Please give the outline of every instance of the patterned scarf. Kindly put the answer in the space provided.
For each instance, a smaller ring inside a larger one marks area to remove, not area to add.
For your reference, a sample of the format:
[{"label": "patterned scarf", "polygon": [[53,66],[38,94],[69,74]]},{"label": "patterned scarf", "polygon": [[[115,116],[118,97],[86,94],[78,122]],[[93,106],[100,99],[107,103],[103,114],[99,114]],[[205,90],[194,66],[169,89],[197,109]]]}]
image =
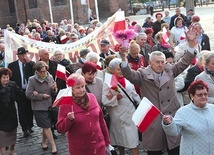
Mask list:
[{"label": "patterned scarf", "polygon": [[87,93],[84,93],[86,94],[82,97],[77,97],[73,94],[72,96],[73,100],[77,105],[81,107],[81,109],[86,110],[87,110],[87,109],[89,106],[90,105],[89,100]]}]

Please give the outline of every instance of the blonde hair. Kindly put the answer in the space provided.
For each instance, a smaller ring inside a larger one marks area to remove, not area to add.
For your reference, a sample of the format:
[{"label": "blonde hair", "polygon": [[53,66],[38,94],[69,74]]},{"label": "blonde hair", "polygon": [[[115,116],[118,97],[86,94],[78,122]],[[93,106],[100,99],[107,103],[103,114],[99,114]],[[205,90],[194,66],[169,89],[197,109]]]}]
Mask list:
[{"label": "blonde hair", "polygon": [[138,50],[140,53],[140,48],[139,44],[137,44],[135,40],[131,40],[129,47],[129,54],[130,52],[131,51],[135,49],[139,49]]}]

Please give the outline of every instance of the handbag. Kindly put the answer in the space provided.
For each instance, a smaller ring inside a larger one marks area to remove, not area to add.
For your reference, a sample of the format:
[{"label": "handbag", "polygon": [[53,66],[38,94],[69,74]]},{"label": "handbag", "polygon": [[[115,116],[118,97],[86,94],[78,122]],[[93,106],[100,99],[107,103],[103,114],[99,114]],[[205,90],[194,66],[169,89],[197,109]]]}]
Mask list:
[{"label": "handbag", "polygon": [[110,117],[108,112],[105,106],[102,106],[102,110],[104,118],[105,121],[108,128],[109,130],[110,124]]},{"label": "handbag", "polygon": [[55,125],[57,123],[58,113],[58,107],[54,107],[50,106],[48,110],[49,114],[50,114],[51,120],[52,125]]}]

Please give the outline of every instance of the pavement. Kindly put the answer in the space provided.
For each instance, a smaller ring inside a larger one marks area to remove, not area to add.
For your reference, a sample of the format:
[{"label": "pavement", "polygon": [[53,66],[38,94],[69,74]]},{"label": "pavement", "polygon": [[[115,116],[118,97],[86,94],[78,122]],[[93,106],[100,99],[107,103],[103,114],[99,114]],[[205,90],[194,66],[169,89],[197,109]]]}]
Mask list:
[{"label": "pavement", "polygon": [[[41,133],[41,128],[37,127],[35,122],[35,125],[33,129],[35,131],[28,138],[24,138],[24,137],[19,125],[18,127],[17,140],[15,148],[17,152],[17,155],[50,155],[51,153],[51,147],[49,143],[48,144],[49,149],[47,151],[43,151],[41,145],[42,134]],[[214,10],[214,5],[208,5],[210,6],[196,7],[195,10],[195,14],[200,16],[201,20],[200,22],[205,32],[210,38],[211,48],[213,52],[214,50],[214,15],[213,8]],[[59,138],[55,140],[58,150],[58,155],[69,155],[67,145],[66,136],[63,134],[57,133],[55,130],[55,132],[58,137]],[[143,24],[146,17],[151,16],[149,15],[138,15],[136,16],[130,16],[131,21],[136,21],[142,24]],[[141,145],[140,146],[140,155],[146,155],[146,153],[143,149]],[[185,8],[181,8],[183,14],[184,13],[185,15]],[[174,13],[173,9],[170,12],[171,17]],[[7,155],[9,155],[9,151],[7,151]],[[128,155],[128,153],[125,154]],[[154,18],[156,17],[151,17]]]}]

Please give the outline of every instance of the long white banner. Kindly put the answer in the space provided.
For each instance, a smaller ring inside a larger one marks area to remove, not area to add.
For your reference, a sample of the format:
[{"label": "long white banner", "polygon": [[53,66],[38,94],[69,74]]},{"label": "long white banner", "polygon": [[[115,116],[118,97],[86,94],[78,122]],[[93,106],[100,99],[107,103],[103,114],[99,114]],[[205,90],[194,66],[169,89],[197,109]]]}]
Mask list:
[{"label": "long white banner", "polygon": [[38,41],[31,39],[25,36],[23,36],[7,31],[6,30],[4,34],[5,50],[5,59],[6,65],[11,62],[17,60],[17,55],[16,55],[18,47],[23,47],[29,51],[28,54],[31,60],[35,61],[39,61],[38,50],[43,48],[47,49],[50,53],[50,56],[52,56],[54,51],[58,49],[62,50],[64,52],[65,58],[71,60],[71,62],[75,62],[78,60],[79,56],[79,51],[84,48],[88,48],[91,51],[98,53],[100,53],[100,41],[105,38],[106,39],[110,41],[111,47],[112,48],[114,47],[117,42],[112,34],[113,26],[114,28],[115,19],[116,15],[119,11],[118,10],[113,16],[109,17],[107,21],[100,27],[90,34],[74,43],[66,44],[55,44]]}]

